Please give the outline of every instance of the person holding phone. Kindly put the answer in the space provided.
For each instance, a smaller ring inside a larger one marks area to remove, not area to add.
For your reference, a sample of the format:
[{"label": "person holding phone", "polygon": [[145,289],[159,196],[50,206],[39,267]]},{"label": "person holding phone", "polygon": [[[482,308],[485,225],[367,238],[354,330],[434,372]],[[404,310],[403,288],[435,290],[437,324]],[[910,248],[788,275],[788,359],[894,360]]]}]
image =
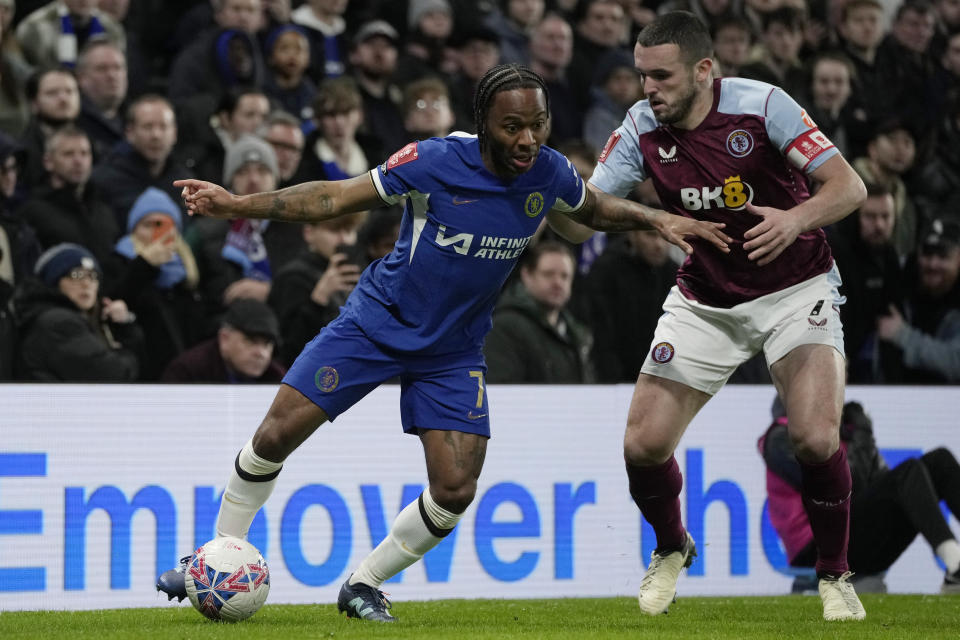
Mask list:
[{"label": "person holding phone", "polygon": [[150,186],[137,199],[128,213],[126,233],[115,245],[114,254],[108,265],[110,291],[113,296],[126,300],[141,321],[146,337],[146,356],[142,365],[141,377],[145,380],[157,380],[168,363],[177,355],[195,344],[207,334],[204,305],[198,287],[199,273],[193,253],[182,237],[182,215],[179,207],[166,192]]},{"label": "person holding phone", "polygon": [[358,281],[365,264],[361,264],[357,249],[358,230],[366,218],[365,211],[325,221],[304,224],[302,230],[306,248],[277,273],[267,302],[277,314],[284,339],[279,348],[279,358],[284,365],[289,366],[307,343],[340,313],[340,308]]}]

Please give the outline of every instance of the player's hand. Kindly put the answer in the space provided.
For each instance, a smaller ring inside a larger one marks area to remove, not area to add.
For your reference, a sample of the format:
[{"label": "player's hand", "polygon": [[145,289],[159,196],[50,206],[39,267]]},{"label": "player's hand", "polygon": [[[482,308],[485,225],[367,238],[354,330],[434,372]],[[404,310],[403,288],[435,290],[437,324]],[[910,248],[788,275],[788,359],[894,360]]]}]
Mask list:
[{"label": "player's hand", "polygon": [[679,247],[688,255],[693,253],[693,247],[683,239],[687,237],[696,236],[706,240],[725,253],[729,253],[729,243],[733,240],[721,231],[726,224],[716,222],[702,221],[675,214],[662,212],[653,219],[653,225],[665,240]]},{"label": "player's hand", "polygon": [[772,207],[758,206],[748,202],[745,207],[746,212],[764,218],[761,222],[745,232],[743,248],[748,252],[747,258],[752,261],[756,261],[758,266],[763,266],[773,261],[788,247],[793,243],[802,230],[797,216],[793,216],[783,210]]},{"label": "player's hand", "polygon": [[235,203],[237,198],[222,187],[213,183],[194,179],[175,180],[174,186],[182,188],[182,195],[189,215],[199,214],[212,217],[223,218],[237,217],[235,209]]},{"label": "player's hand", "polygon": [[348,256],[343,253],[338,253],[331,256],[328,267],[315,285],[311,293],[311,299],[319,305],[324,306],[329,304],[332,296],[337,292],[349,293],[354,287],[358,281],[362,270],[358,265],[347,262]]},{"label": "player's hand", "polygon": [[905,324],[904,318],[894,306],[890,304],[887,314],[877,318],[877,334],[880,339],[888,341],[892,341]]}]

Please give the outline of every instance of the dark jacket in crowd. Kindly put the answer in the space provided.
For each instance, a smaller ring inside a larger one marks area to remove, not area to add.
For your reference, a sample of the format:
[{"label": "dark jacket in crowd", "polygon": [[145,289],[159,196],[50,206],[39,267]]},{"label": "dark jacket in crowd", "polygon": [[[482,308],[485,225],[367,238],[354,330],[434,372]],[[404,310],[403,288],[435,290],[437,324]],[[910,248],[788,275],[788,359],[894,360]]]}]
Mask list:
[{"label": "dark jacket in crowd", "polygon": [[[142,346],[143,335],[136,323],[123,324],[99,323],[77,309],[73,302],[58,290],[29,279],[19,291],[16,300],[19,337],[19,344],[16,376],[18,380],[58,382],[129,382],[137,379],[138,371],[137,353]],[[99,314],[99,305],[93,312]]]},{"label": "dark jacket in crowd", "polygon": [[487,377],[488,382],[507,383],[560,384],[569,383],[592,383],[595,378],[590,356],[592,338],[588,329],[578,321],[565,309],[560,312],[561,331],[549,324],[541,308],[521,284],[503,293],[494,311],[492,329],[486,338],[484,353],[488,368]]},{"label": "dark jacket in crowd", "polygon": [[670,261],[659,267],[651,266],[633,252],[624,239],[615,239],[595,261],[580,290],[576,306],[584,320],[588,322],[594,333],[593,361],[596,367],[599,382],[610,383],[635,381],[649,350],[658,319],[662,314],[661,307],[670,289],[675,283],[677,264]]},{"label": "dark jacket in crowd", "polygon": [[[885,382],[896,384],[955,384],[960,382],[960,279],[945,296],[935,298],[913,286],[908,291],[904,304],[903,315],[906,326],[897,334],[893,342],[895,346],[890,356],[885,358],[881,364]],[[916,260],[910,259],[905,269],[904,281],[909,285],[918,281]]]},{"label": "dark jacket in crowd", "polygon": [[315,286],[329,265],[329,261],[321,255],[305,250],[275,274],[268,302],[277,315],[283,340],[279,351],[280,361],[289,366],[305,346],[325,326],[338,316],[340,307],[345,301],[345,296],[333,296],[327,305],[321,305],[311,299],[311,294]]},{"label": "dark jacket in crowd", "polygon": [[108,296],[125,300],[131,310],[137,315],[138,321],[147,337],[141,375],[142,380],[157,380],[168,363],[175,357],[212,333],[214,325],[214,310],[208,308],[199,292],[182,282],[168,289],[161,289],[153,284],[161,271],[139,256],[132,260],[114,252],[105,265],[110,286],[104,293]]},{"label": "dark jacket in crowd", "polygon": [[182,202],[180,189],[173,186],[174,180],[194,177],[192,171],[172,157],[168,160],[162,172],[156,178],[150,173],[146,159],[126,141],[119,145],[100,163],[96,166],[90,180],[96,187],[100,196],[111,208],[120,229],[125,228],[128,214],[137,198],[149,187],[155,187],[164,191],[176,202]]},{"label": "dark jacket in crowd", "polygon": [[113,245],[120,234],[120,229],[110,207],[100,199],[96,189],[88,183],[79,198],[74,187],[69,186],[56,189],[48,185],[37,188],[33,197],[24,204],[18,214],[35,229],[41,246],[47,248],[62,242],[78,243],[89,249],[101,264],[111,255]]},{"label": "dark jacket in crowd", "polygon": [[879,317],[887,314],[890,305],[900,306],[903,298],[903,277],[897,253],[891,242],[881,248],[870,247],[861,239],[859,231],[859,213],[854,213],[828,229],[828,242],[842,278],[840,293],[848,299],[840,308],[850,383],[875,383],[883,381],[880,369],[881,353],[891,349],[890,344],[877,340],[876,325]]},{"label": "dark jacket in crowd", "polygon": [[13,306],[14,287],[5,280],[0,279],[0,381],[7,381],[13,379],[14,366],[17,344],[17,329]]},{"label": "dark jacket in crowd", "polygon": [[[202,33],[190,44],[179,52],[172,64],[168,92],[171,101],[178,103],[201,94],[211,94],[218,99],[223,92],[236,85],[262,86],[265,75],[265,66],[257,39],[242,31],[215,27]],[[242,77],[234,65],[228,50],[231,39],[236,39],[241,42],[252,59],[252,65],[249,77]]]},{"label": "dark jacket in crowd", "polygon": [[114,147],[125,139],[122,117],[108,118],[93,105],[86,97],[82,97],[81,104],[81,112],[76,121],[75,125],[86,133],[90,141],[94,162],[99,163],[108,156]]},{"label": "dark jacket in crowd", "polygon": [[241,379],[227,369],[219,350],[218,338],[214,337],[199,344],[183,353],[170,363],[161,377],[161,382],[176,383],[280,383],[287,370],[274,359],[263,374],[255,380]]}]

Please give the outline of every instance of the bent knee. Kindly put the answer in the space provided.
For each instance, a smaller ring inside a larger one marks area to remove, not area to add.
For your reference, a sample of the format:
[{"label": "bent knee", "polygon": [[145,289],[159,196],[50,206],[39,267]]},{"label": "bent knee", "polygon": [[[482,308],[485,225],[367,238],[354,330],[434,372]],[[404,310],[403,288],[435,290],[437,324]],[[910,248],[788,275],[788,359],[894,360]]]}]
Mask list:
[{"label": "bent knee", "polygon": [[672,441],[664,441],[659,438],[651,437],[651,431],[631,427],[629,424],[624,439],[624,458],[626,463],[636,466],[649,466],[663,464],[674,454]]},{"label": "bent knee", "polygon": [[253,436],[252,443],[254,453],[258,456],[267,460],[275,462],[283,462],[289,454],[289,445],[279,429],[269,427],[268,423],[265,421]]},{"label": "bent knee", "polygon": [[799,460],[810,463],[824,462],[836,453],[839,447],[839,434],[831,431],[819,430],[814,433],[808,433],[793,440],[794,449]]},{"label": "bent knee", "polygon": [[454,484],[446,483],[442,485],[431,484],[429,490],[434,501],[445,510],[455,514],[463,513],[469,506],[472,502],[475,496],[477,485],[476,480],[472,480],[461,483]]}]

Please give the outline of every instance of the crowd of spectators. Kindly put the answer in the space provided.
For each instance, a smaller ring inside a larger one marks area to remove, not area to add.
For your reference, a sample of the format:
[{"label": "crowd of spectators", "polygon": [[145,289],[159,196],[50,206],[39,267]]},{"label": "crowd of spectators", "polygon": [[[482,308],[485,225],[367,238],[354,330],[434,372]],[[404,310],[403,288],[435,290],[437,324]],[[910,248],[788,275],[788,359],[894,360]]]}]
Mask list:
[{"label": "crowd of spectators", "polygon": [[[497,62],[523,62],[543,76],[551,93],[552,145],[564,151],[586,178],[608,136],[643,91],[631,57],[636,33],[659,12],[682,8],[698,15],[714,33],[718,74],[767,81],[787,90],[860,172],[871,194],[862,209],[827,231],[850,302],[842,308],[852,383],[960,383],[960,3],[954,0],[696,0],[58,0],[0,0],[0,380],[275,382],[306,342],[334,317],[366,264],[388,252],[399,229],[400,211],[390,207],[315,225],[188,218],[172,180],[193,177],[220,183],[238,195],[363,174],[409,141],[473,128],[472,99],[477,80]],[[639,370],[679,257],[653,232],[597,236],[574,248],[544,232],[505,289],[487,348],[490,382],[633,382]],[[641,185],[632,197],[656,206],[657,194]]]}]

